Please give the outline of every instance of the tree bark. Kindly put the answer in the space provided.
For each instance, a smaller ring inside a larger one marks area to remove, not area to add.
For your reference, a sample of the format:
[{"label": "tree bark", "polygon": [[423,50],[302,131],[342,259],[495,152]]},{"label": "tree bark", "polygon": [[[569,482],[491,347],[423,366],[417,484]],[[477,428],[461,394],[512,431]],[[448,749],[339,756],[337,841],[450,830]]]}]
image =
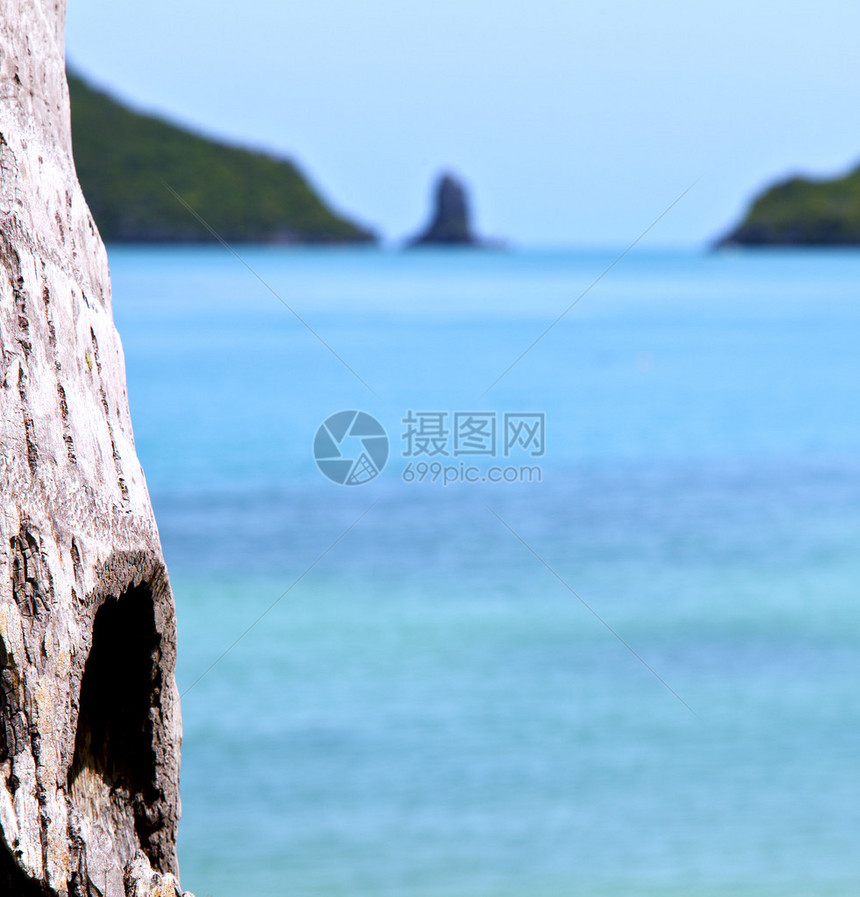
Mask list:
[{"label": "tree bark", "polygon": [[134,447],[120,340],[113,324],[107,256],[78,185],[73,166],[64,55],[65,0],[0,0],[0,491],[0,895],[68,895],[72,897],[164,897],[177,894],[176,828],[179,816],[178,774],[181,721],[174,675],[176,648],[174,603],[146,484]]}]

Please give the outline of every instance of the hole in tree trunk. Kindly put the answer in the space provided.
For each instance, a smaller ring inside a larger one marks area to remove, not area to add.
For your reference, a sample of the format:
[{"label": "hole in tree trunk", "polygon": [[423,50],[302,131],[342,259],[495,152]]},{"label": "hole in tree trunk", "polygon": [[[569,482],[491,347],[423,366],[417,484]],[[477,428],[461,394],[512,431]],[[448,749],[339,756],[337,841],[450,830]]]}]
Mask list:
[{"label": "hole in tree trunk", "polygon": [[47,890],[27,876],[18,866],[6,847],[0,842],[0,893],[6,897],[45,897]]},{"label": "hole in tree trunk", "polygon": [[147,853],[149,838],[157,824],[151,809],[158,796],[155,790],[155,756],[153,750],[153,727],[150,711],[160,694],[159,641],[155,626],[152,595],[148,587],[143,585],[128,590],[119,599],[108,598],[97,611],[94,622],[92,644],[82,678],[74,759],[69,775],[70,797],[86,817],[97,820],[106,814],[111,820],[115,850],[127,860],[133,856],[137,840]]}]

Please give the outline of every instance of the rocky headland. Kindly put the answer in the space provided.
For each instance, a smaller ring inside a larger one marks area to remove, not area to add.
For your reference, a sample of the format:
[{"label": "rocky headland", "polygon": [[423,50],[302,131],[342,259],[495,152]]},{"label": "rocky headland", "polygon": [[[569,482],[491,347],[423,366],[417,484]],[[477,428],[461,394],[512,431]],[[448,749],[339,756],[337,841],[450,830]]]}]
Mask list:
[{"label": "rocky headland", "polygon": [[740,223],[717,241],[717,246],[860,246],[860,167],[843,176],[830,179],[819,179],[797,176],[779,182],[768,188],[755,198]]}]

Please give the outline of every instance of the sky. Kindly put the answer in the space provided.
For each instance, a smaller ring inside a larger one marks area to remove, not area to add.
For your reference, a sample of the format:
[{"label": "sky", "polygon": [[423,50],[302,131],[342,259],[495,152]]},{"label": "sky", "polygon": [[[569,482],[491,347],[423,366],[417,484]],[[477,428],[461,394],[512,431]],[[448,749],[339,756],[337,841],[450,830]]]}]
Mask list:
[{"label": "sky", "polygon": [[316,0],[310,3],[257,0],[215,5],[209,0],[152,0],[140,5],[109,0],[68,0],[67,58],[87,78],[140,109],[159,113],[201,132],[290,157],[335,207],[376,228],[389,243],[413,234],[427,220],[432,180],[442,169],[457,172],[469,187],[480,232],[527,246],[617,247],[633,241],[692,184],[692,188],[649,232],[643,242],[655,246],[702,246],[728,229],[761,186],[791,174],[834,175],[860,164],[860,81],[857,58],[860,6],[855,0],[770,0],[577,2],[573,0]]}]

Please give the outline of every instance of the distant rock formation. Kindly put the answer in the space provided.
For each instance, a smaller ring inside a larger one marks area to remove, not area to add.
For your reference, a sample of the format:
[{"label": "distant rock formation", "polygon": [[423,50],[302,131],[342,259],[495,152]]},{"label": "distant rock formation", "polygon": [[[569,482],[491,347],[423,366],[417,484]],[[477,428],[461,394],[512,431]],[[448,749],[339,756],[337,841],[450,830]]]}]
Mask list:
[{"label": "distant rock formation", "polygon": [[753,246],[850,246],[860,245],[860,167],[840,178],[816,180],[802,177],[794,177],[776,184],[761,193],[753,202],[741,222],[715,244],[719,247],[736,245]]},{"label": "distant rock formation", "polygon": [[437,180],[434,192],[434,208],[431,222],[426,229],[407,243],[411,247],[426,246],[480,246],[485,244],[472,231],[469,204],[465,185],[451,173],[443,173]]}]

